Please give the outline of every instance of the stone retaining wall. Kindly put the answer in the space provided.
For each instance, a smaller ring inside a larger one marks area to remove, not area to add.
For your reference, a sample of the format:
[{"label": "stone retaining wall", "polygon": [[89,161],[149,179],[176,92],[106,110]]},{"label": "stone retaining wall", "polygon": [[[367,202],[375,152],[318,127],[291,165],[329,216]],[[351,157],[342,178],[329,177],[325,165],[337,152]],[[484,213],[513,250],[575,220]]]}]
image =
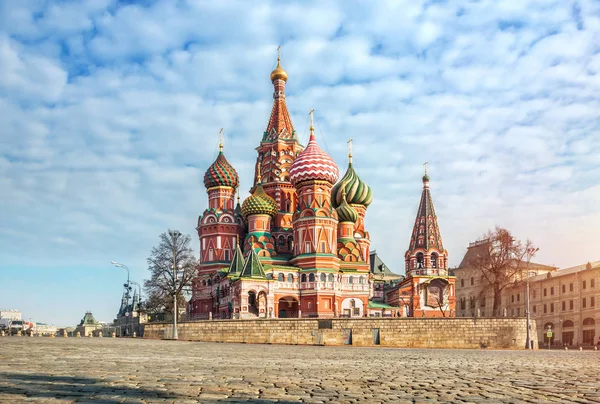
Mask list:
[{"label": "stone retaining wall", "polygon": [[[415,318],[362,318],[358,319],[272,319],[250,320],[220,320],[189,322],[178,324],[178,339],[197,341],[273,344],[324,345],[342,345],[348,343],[355,346],[419,347],[434,348],[501,348],[524,349],[526,337],[526,320],[522,318],[439,318],[435,319]],[[144,338],[169,339],[172,335],[172,324],[152,323],[145,326]],[[535,322],[532,322],[532,335],[536,335]],[[376,342],[377,329],[379,333],[379,345]]]}]

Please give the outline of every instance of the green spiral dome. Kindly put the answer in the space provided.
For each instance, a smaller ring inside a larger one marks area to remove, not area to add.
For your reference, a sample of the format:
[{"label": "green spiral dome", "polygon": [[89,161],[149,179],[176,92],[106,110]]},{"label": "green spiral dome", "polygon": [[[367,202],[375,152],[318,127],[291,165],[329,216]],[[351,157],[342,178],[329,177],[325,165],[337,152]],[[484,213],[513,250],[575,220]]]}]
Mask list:
[{"label": "green spiral dome", "polygon": [[247,219],[248,216],[258,214],[266,214],[274,217],[278,211],[275,200],[265,193],[261,183],[258,183],[254,192],[252,195],[245,199],[242,205],[241,210],[243,217]]},{"label": "green spiral dome", "polygon": [[332,203],[335,208],[341,205],[343,199],[343,188],[346,194],[346,199],[349,204],[356,204],[368,207],[372,201],[372,193],[370,187],[359,178],[352,166],[352,163],[349,163],[347,171],[343,177],[332,189]]},{"label": "green spiral dome", "polygon": [[355,223],[359,220],[359,216],[355,209],[353,208],[347,203],[345,198],[342,198],[341,204],[335,209],[338,215],[338,222],[350,222]]}]

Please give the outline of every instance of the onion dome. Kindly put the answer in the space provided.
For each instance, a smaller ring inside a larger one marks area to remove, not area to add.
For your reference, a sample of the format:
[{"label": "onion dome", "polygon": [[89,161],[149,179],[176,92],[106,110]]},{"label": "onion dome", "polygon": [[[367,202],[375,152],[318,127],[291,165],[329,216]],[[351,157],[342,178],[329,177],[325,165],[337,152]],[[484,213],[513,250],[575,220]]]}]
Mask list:
[{"label": "onion dome", "polygon": [[338,217],[338,222],[350,222],[355,223],[359,220],[359,216],[355,209],[350,206],[347,202],[345,196],[345,192],[340,203],[336,210]]},{"label": "onion dome", "polygon": [[213,164],[207,170],[204,177],[204,184],[207,189],[214,187],[221,186],[236,188],[239,184],[239,178],[237,172],[225,157],[222,151],[222,146],[217,158]]},{"label": "onion dome", "polygon": [[277,214],[278,210],[275,200],[265,193],[259,178],[254,193],[243,201],[241,212],[244,218],[246,218],[251,215],[260,214],[266,214],[273,217]]},{"label": "onion dome", "polygon": [[422,181],[424,185],[424,187],[428,187],[429,185],[430,178],[427,172],[427,164],[429,163],[426,163],[424,164],[425,168],[424,176],[422,177]]},{"label": "onion dome", "polygon": [[277,65],[275,69],[271,72],[270,77],[272,82],[278,79],[280,79],[287,82],[288,76],[287,72],[281,67],[280,62],[280,57],[278,57],[277,61]]},{"label": "onion dome", "polygon": [[326,181],[332,184],[336,182],[339,176],[339,171],[337,166],[333,159],[325,152],[320,148],[315,138],[312,125],[311,129],[309,142],[307,146],[296,158],[290,168],[289,173],[290,182],[295,186],[301,182],[307,180],[319,180]]},{"label": "onion dome", "polygon": [[[355,204],[367,207],[372,203],[372,192],[369,186],[360,179],[352,166],[351,156],[348,168],[344,176],[332,189],[332,203],[334,207],[339,207],[345,198],[349,204]],[[342,196],[345,192],[346,197]]]}]

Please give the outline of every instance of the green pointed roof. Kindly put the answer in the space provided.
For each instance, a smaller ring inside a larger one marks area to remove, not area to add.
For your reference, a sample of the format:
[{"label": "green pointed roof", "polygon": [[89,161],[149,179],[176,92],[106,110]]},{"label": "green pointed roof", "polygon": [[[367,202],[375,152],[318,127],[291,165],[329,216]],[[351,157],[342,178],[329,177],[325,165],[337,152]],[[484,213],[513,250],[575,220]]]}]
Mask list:
[{"label": "green pointed roof", "polygon": [[263,267],[254,249],[251,249],[249,255],[246,260],[240,277],[245,278],[251,278],[266,279]]},{"label": "green pointed roof", "polygon": [[227,272],[230,275],[239,275],[242,271],[244,267],[244,263],[243,254],[238,243],[236,246],[236,249],[232,258],[232,260]]},{"label": "green pointed roof", "polygon": [[98,322],[94,317],[91,312],[86,312],[84,317],[81,321],[79,325],[94,325],[98,324]]}]

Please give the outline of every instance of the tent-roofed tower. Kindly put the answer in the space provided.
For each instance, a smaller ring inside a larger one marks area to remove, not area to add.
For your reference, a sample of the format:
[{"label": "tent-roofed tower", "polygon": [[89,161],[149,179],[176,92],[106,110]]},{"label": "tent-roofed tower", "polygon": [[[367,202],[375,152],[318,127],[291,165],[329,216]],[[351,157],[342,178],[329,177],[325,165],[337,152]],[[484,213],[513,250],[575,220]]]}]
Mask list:
[{"label": "tent-roofed tower", "polygon": [[408,249],[405,254],[406,275],[447,275],[448,267],[448,252],[444,249],[432,198],[429,185],[430,179],[425,168],[425,173],[422,178],[423,184],[423,188],[419,205]]},{"label": "tent-roofed tower", "polygon": [[[296,134],[286,103],[285,87],[288,79],[288,75],[281,65],[281,60],[278,49],[277,67],[271,72],[270,78],[274,88],[272,109],[267,126],[260,143],[256,150],[258,154],[255,169],[254,184],[257,184],[258,176],[262,179],[261,183],[264,190],[276,203],[277,212],[272,222],[272,234],[276,242],[275,248],[278,254],[288,255],[292,254],[293,244],[292,215],[296,208],[297,202],[296,191],[289,179],[289,170],[296,157],[303,149],[299,143]],[[253,187],[251,193],[255,192]]]},{"label": "tent-roofed tower", "polygon": [[400,312],[409,317],[456,317],[455,277],[448,274],[448,253],[443,247],[442,240],[429,187],[430,178],[425,167],[425,173],[422,178],[423,188],[409,247],[405,255],[406,277],[402,282],[384,291],[387,304],[401,307]]}]

